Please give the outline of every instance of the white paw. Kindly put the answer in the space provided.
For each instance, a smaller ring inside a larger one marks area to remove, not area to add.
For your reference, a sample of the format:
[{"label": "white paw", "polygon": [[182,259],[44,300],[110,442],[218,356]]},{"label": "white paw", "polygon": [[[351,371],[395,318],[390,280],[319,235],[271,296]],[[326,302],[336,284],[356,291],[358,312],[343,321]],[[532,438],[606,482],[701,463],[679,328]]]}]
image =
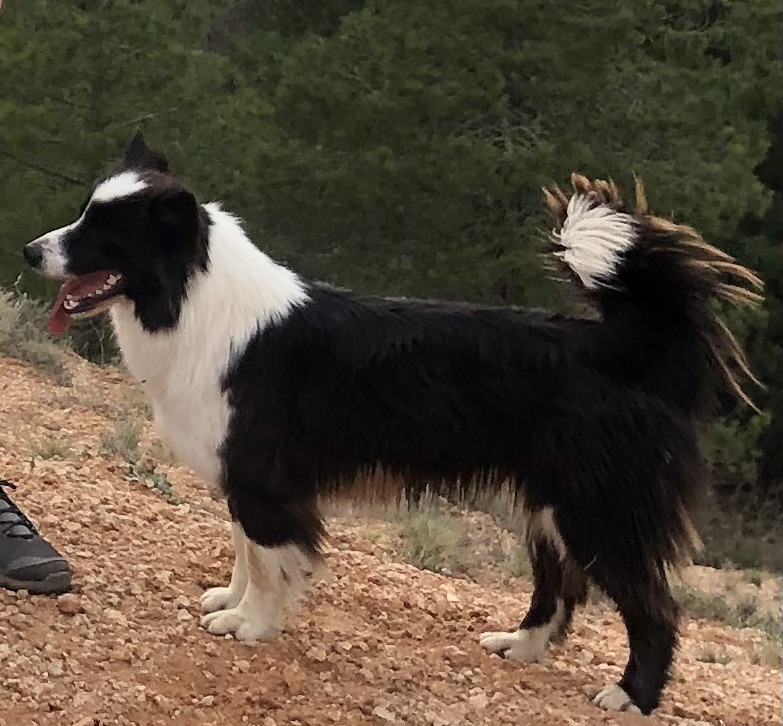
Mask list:
[{"label": "white paw", "polygon": [[209,614],[220,610],[231,609],[236,607],[239,603],[243,593],[237,593],[230,587],[216,587],[206,590],[201,596],[200,601],[202,612]]},{"label": "white paw", "polygon": [[240,606],[225,610],[221,610],[204,615],[201,619],[201,625],[210,633],[216,635],[223,635],[232,633],[237,640],[244,641],[266,640],[274,637],[280,633],[281,628],[270,623],[261,617],[257,611],[253,611],[240,605]]},{"label": "white paw", "polygon": [[622,711],[636,713],[641,713],[640,709],[636,706],[630,696],[618,684],[611,684],[602,689],[592,700],[593,704],[605,710],[614,711]]},{"label": "white paw", "polygon": [[548,628],[535,628],[527,630],[520,630],[512,632],[491,632],[483,633],[480,637],[480,643],[485,649],[502,657],[524,662],[538,662],[546,655],[548,643]]}]

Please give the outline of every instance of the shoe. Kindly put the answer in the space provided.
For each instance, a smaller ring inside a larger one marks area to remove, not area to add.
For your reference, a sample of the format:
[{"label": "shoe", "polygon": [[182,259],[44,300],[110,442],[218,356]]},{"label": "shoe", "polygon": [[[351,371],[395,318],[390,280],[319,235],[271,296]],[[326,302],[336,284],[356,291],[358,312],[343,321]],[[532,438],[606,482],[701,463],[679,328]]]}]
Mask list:
[{"label": "shoe", "polygon": [[41,537],[32,523],[11,500],[5,489],[16,489],[15,485],[0,479],[0,587],[12,590],[24,590],[36,594],[61,594],[71,589],[71,576],[69,564],[48,542]]}]

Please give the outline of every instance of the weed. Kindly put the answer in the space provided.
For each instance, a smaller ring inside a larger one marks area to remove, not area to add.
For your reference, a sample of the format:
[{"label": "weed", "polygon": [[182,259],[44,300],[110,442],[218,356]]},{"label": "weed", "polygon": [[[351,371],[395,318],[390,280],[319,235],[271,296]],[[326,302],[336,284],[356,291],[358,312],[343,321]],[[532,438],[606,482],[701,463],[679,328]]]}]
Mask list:
[{"label": "weed", "polygon": [[100,451],[101,455],[118,455],[127,462],[132,463],[136,461],[139,455],[138,448],[141,440],[142,430],[141,422],[127,412],[122,412],[115,421],[112,429],[102,434]]},{"label": "weed", "polygon": [[766,638],[763,643],[752,645],[749,650],[749,659],[752,664],[766,666],[766,667],[779,669],[783,668],[783,651],[780,643],[770,638]]},{"label": "weed", "polygon": [[62,440],[51,438],[46,441],[37,443],[33,448],[32,453],[35,457],[48,460],[51,459],[69,459],[72,453],[70,441],[66,439]]},{"label": "weed", "polygon": [[126,478],[128,481],[139,482],[161,494],[166,501],[173,505],[180,504],[182,500],[175,494],[173,487],[165,472],[158,472],[156,469],[156,464],[149,459],[146,459],[140,463],[125,462]]},{"label": "weed", "polygon": [[435,511],[419,511],[411,513],[403,523],[401,534],[404,542],[406,560],[420,569],[446,574],[463,573],[468,569],[470,552],[465,525],[460,519],[442,514]]},{"label": "weed", "polygon": [[688,588],[677,587],[673,589],[675,598],[684,611],[695,617],[700,617],[714,620],[738,628],[752,628],[762,631],[769,637],[781,643],[783,624],[780,615],[763,614],[758,612],[757,604],[754,598],[748,598],[737,605],[733,605],[723,597],[699,592]]},{"label": "weed", "polygon": [[176,458],[170,448],[162,441],[156,438],[150,445],[147,454],[149,457],[159,463],[164,464],[173,465],[177,463]]},{"label": "weed", "polygon": [[67,365],[67,354],[64,345],[53,342],[46,332],[47,311],[41,303],[20,292],[0,290],[0,354],[15,358],[29,363],[48,375],[59,385],[67,386],[72,384],[71,375]]},{"label": "weed", "polygon": [[707,647],[697,656],[697,660],[707,663],[718,663],[724,665],[728,664],[731,660],[731,658],[726,652],[719,652],[711,647]]},{"label": "weed", "polygon": [[763,580],[761,573],[757,570],[752,569],[744,572],[743,579],[750,584],[760,588],[762,584]]},{"label": "weed", "polygon": [[514,548],[512,552],[507,556],[503,566],[504,570],[511,578],[530,579],[532,575],[532,570],[530,561],[525,552],[523,547],[519,546]]}]

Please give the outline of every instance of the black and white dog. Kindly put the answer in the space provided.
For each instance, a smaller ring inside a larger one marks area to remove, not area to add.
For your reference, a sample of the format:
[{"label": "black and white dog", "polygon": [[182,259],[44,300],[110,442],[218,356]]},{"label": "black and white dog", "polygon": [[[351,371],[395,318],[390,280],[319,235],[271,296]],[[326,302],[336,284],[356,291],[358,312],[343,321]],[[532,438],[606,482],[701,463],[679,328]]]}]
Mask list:
[{"label": "black and white dog", "polygon": [[203,626],[213,634],[233,633],[240,641],[270,638],[281,630],[285,611],[304,590],[324,533],[317,495],[340,490],[367,471],[382,470],[404,478],[413,489],[429,484],[448,496],[477,479],[485,491],[511,481],[523,519],[536,582],[531,607],[517,631],[483,634],[484,648],[521,661],[540,660],[552,640],[563,638],[591,580],[615,601],[627,628],[631,654],[623,677],[594,698],[603,709],[652,711],[658,704],[676,648],[678,615],[666,575],[698,541],[690,516],[705,477],[697,432],[721,383],[743,397],[736,375],[750,374],[742,351],[711,306],[716,298],[752,304],[760,280],[691,230],[650,214],[640,184],[634,208],[624,205],[614,184],[574,176],[570,199],[556,188],[545,193],[557,225],[551,236],[557,259],[598,310],[595,320],[464,304],[369,298],[307,282],[257,249],[238,220],[215,203],[203,205],[168,172],[168,163],[137,134],[118,167],[98,180],[74,223],[45,234],[23,249],[28,263],[48,277],[65,279],[49,321],[52,332],[63,332],[71,319],[109,310],[124,359],[152,399],[157,424],[180,458],[226,499],[232,517],[236,559],[230,585],[203,593]]}]

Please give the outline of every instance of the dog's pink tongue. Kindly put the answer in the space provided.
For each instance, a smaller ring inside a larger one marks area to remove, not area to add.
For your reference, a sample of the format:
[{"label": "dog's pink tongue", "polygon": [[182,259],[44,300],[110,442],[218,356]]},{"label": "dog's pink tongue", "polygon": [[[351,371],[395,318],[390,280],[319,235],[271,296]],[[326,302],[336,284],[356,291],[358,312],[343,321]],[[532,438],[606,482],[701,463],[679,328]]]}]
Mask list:
[{"label": "dog's pink tongue", "polygon": [[74,279],[69,279],[61,287],[48,319],[48,330],[55,335],[62,335],[67,331],[70,325],[71,321],[70,317],[63,306],[66,297],[74,287],[77,281]]}]

